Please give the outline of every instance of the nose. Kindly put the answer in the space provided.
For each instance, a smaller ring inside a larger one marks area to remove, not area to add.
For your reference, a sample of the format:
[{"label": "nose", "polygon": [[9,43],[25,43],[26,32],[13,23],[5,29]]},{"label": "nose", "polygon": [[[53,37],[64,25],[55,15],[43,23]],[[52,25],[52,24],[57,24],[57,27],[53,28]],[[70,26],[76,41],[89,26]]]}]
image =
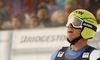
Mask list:
[{"label": "nose", "polygon": [[69,28],[73,28],[71,22],[68,27]]}]

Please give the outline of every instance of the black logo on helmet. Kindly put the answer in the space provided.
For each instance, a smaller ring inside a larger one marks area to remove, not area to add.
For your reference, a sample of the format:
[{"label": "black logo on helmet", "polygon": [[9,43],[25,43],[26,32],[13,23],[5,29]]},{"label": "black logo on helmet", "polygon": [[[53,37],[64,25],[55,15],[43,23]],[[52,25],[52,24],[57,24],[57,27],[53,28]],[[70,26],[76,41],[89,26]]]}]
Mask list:
[{"label": "black logo on helmet", "polygon": [[81,11],[80,11],[77,11],[75,12],[81,15],[85,13]]}]

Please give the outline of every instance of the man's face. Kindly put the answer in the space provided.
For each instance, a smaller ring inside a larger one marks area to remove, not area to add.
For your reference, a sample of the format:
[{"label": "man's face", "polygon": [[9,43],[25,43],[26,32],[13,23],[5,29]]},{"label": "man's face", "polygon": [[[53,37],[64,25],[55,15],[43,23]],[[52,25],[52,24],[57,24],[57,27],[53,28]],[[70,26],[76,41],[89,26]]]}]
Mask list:
[{"label": "man's face", "polygon": [[77,29],[73,28],[71,24],[70,24],[67,30],[67,38],[71,41],[76,38],[80,36],[81,34],[82,29]]},{"label": "man's face", "polygon": [[4,6],[3,5],[3,2],[1,0],[0,2],[0,7]]},{"label": "man's face", "polygon": [[38,19],[32,18],[30,21],[29,27],[32,28],[34,28],[38,26],[38,22],[36,20]]},{"label": "man's face", "polygon": [[12,26],[15,30],[16,29],[21,27],[21,25],[20,21],[15,18],[12,18]]},{"label": "man's face", "polygon": [[66,15],[62,14],[64,13],[59,13],[58,16],[57,21],[62,24],[66,22],[67,20]]},{"label": "man's face", "polygon": [[70,3],[65,5],[65,10],[72,11],[73,9],[73,5]]},{"label": "man's face", "polygon": [[40,20],[45,18],[48,14],[47,10],[45,9],[40,9],[37,14],[37,16],[38,16]]},{"label": "man's face", "polygon": [[97,12],[96,16],[97,20],[99,20],[100,22],[100,8]]}]

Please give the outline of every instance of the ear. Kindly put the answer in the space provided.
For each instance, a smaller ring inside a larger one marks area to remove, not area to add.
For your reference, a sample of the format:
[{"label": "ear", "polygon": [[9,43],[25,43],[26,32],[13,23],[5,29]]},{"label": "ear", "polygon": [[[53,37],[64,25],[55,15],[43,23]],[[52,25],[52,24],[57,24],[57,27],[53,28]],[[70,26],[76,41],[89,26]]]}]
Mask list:
[{"label": "ear", "polygon": [[95,36],[95,31],[89,28],[85,27],[84,28],[81,33],[81,35],[84,39],[88,39],[93,38],[94,34]]}]

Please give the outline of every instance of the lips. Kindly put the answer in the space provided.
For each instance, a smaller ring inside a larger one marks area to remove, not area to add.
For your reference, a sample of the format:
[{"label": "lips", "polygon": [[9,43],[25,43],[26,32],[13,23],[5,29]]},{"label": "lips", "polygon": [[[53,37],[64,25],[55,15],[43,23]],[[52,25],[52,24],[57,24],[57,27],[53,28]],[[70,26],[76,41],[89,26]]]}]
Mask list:
[{"label": "lips", "polygon": [[68,31],[68,33],[73,33],[73,31]]}]

